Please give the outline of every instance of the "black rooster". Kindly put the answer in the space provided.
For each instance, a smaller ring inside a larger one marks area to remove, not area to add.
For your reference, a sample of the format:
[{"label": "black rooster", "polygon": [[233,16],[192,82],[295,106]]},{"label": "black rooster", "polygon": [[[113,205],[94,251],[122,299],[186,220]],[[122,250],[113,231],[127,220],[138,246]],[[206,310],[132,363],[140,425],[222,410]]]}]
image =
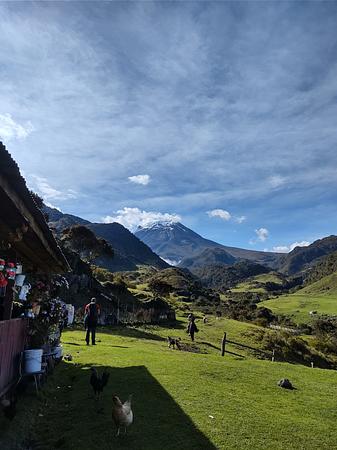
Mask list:
[{"label": "black rooster", "polygon": [[91,367],[92,375],[91,373],[90,379],[90,383],[93,389],[94,393],[96,399],[99,399],[101,394],[102,393],[105,386],[107,385],[110,373],[109,375],[105,368],[101,376],[99,376],[97,370],[93,367]]},{"label": "black rooster", "polygon": [[3,408],[3,412],[5,417],[9,420],[13,420],[16,414],[16,409],[17,399],[16,395],[14,395],[12,394],[10,398],[11,399],[3,399],[1,400],[1,404]]}]

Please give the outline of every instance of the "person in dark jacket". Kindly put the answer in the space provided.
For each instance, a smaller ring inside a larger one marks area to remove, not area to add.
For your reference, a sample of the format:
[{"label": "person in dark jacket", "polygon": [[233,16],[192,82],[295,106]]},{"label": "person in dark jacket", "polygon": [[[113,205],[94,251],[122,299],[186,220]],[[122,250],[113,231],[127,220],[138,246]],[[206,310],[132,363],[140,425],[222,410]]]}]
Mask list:
[{"label": "person in dark jacket", "polygon": [[96,345],[95,341],[96,333],[96,329],[98,321],[98,318],[100,314],[100,308],[98,304],[96,302],[96,298],[92,298],[90,302],[85,307],[85,321],[84,321],[86,332],[86,342],[89,346],[90,336],[91,333],[91,337],[92,345]]},{"label": "person in dark jacket", "polygon": [[198,332],[198,329],[195,323],[195,318],[193,314],[190,314],[188,317],[189,321],[187,329],[187,332],[190,336],[193,343],[194,340],[194,336],[195,332]]}]

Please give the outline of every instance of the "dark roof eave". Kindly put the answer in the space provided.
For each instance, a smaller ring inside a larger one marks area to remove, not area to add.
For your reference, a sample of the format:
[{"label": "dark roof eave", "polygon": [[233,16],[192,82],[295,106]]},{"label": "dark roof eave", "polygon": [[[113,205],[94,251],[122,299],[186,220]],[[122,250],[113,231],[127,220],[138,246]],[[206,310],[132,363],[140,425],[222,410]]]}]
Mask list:
[{"label": "dark roof eave", "polygon": [[24,179],[21,175],[18,166],[6,149],[4,145],[0,141],[0,185],[17,210],[33,229],[36,236],[36,242],[50,255],[50,267],[53,267],[55,271],[59,273],[71,270],[69,264],[57,243],[49,227],[41,210],[36,205],[27,187]]}]

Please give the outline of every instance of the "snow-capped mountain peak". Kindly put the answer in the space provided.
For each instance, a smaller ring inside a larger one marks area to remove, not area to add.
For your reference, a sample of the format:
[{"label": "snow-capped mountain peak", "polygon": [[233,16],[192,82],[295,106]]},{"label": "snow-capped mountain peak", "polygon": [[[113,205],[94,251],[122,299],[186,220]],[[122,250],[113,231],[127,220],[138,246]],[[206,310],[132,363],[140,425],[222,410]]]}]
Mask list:
[{"label": "snow-capped mountain peak", "polygon": [[165,228],[172,229],[179,223],[171,220],[168,221],[160,221],[152,222],[148,224],[142,226],[138,226],[137,231],[144,230],[159,230]]}]

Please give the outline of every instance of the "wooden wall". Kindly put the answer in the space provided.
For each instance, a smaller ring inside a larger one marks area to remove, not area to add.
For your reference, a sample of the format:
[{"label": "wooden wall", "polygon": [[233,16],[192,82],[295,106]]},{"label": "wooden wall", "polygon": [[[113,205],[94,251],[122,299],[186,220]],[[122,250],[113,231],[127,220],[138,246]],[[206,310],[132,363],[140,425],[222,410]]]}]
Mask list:
[{"label": "wooden wall", "polygon": [[20,356],[24,348],[26,340],[27,326],[27,320],[19,318],[10,320],[0,321],[0,397],[6,393],[10,387],[19,379],[19,372]]}]

